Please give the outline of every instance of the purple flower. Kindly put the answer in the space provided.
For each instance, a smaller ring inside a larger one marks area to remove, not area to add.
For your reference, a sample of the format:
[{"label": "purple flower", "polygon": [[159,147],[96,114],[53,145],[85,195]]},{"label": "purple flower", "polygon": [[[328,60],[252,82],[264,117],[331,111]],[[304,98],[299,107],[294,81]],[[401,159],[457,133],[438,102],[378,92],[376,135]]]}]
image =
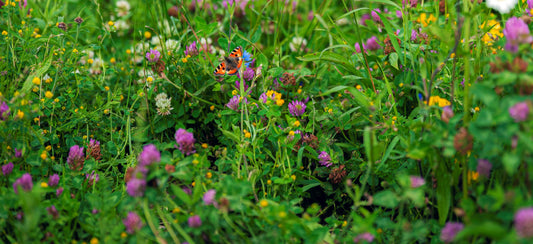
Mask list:
[{"label": "purple flower", "polygon": [[531,43],[533,41],[533,37],[530,35],[530,31],[526,23],[521,19],[515,17],[511,17],[506,23],[503,33],[507,39],[507,42],[505,46],[506,50],[514,53],[518,52],[518,48],[519,44],[527,43]]},{"label": "purple flower", "polygon": [[83,165],[85,160],[85,157],[83,151],[84,148],[77,145],[75,145],[70,148],[69,155],[67,159],[67,163],[68,163],[71,170],[75,170],[80,171],[83,169]]},{"label": "purple flower", "polygon": [[514,223],[518,236],[525,238],[533,237],[533,207],[529,207],[527,208],[522,208],[517,211],[514,217]]},{"label": "purple flower", "polygon": [[322,150],[318,157],[319,161],[319,163],[323,166],[328,167],[332,165],[331,161],[331,157],[330,156],[327,152],[323,151]]},{"label": "purple flower", "polygon": [[184,52],[187,57],[187,55],[194,56],[198,55],[199,52],[197,46],[196,41],[194,41],[188,46],[187,46],[185,51]]},{"label": "purple flower", "polygon": [[9,175],[12,171],[14,167],[13,163],[11,162],[8,163],[2,166],[2,172],[4,176],[5,176]]},{"label": "purple flower", "polygon": [[86,174],[86,179],[89,180],[89,184],[90,186],[93,182],[95,183],[99,181],[99,174],[96,174],[94,170],[89,174]]},{"label": "purple flower", "polygon": [[14,149],[15,153],[15,157],[17,158],[20,158],[22,155],[22,151],[16,148]]},{"label": "purple flower", "polygon": [[448,243],[453,241],[458,233],[462,230],[463,230],[464,226],[462,223],[452,222],[448,222],[441,231],[441,234],[440,239],[444,242]]},{"label": "purple flower", "polygon": [[205,205],[210,205],[214,203],[215,203],[215,201],[216,191],[214,189],[210,189],[205,193],[203,197],[203,201]]},{"label": "purple flower", "polygon": [[146,53],[146,57],[149,62],[157,63],[155,62],[159,61],[161,55],[159,51],[155,49],[151,49],[150,51]]},{"label": "purple flower", "polygon": [[202,223],[202,222],[199,216],[197,215],[195,215],[188,218],[188,223],[189,227],[194,228],[200,227]]},{"label": "purple flower", "polygon": [[310,10],[308,14],[307,19],[308,21],[312,21],[314,18],[314,14],[312,10]]},{"label": "purple flower", "polygon": [[[243,73],[243,77],[245,81],[252,81],[255,75],[255,73],[253,69],[248,67],[247,67],[245,71]],[[245,92],[248,89],[245,85]]]},{"label": "purple flower", "polygon": [[259,99],[262,103],[266,103],[268,98],[267,94],[266,93],[262,93],[259,98]]},{"label": "purple flower", "polygon": [[235,111],[238,111],[239,107],[240,100],[240,96],[238,95],[236,95],[232,97],[226,105],[229,108]]},{"label": "purple flower", "polygon": [[18,189],[19,185],[24,191],[31,191],[33,187],[33,184],[31,175],[29,173],[25,173],[22,177],[18,178],[13,184],[14,191],[18,194]]},{"label": "purple flower", "polygon": [[[240,91],[240,79],[235,81],[235,85],[238,91]],[[244,86],[244,90],[245,92],[247,91],[249,87],[246,83],[246,81],[243,82]]]},{"label": "purple flower", "polygon": [[48,181],[48,185],[51,187],[57,186],[60,179],[61,178],[57,175],[59,174],[55,174],[51,176],[50,176]]},{"label": "purple flower", "polygon": [[522,122],[526,120],[529,114],[529,107],[527,102],[518,102],[510,108],[509,109],[509,113],[511,117],[516,121],[514,122]]},{"label": "purple flower", "polygon": [[130,234],[132,234],[139,230],[143,227],[143,224],[141,218],[134,212],[129,212],[126,218],[124,219],[123,220],[123,224],[125,225],[126,229],[126,231]]},{"label": "purple flower", "polygon": [[46,209],[48,213],[49,214],[55,219],[57,219],[59,217],[59,213],[54,205],[51,206],[47,208]]},{"label": "purple flower", "polygon": [[379,15],[377,14],[382,12],[381,11],[381,10],[377,8],[378,9],[374,9],[371,13],[371,14],[373,21],[377,23],[377,24],[381,24],[382,22],[382,21]]},{"label": "purple flower", "polygon": [[382,47],[378,44],[378,40],[376,36],[373,36],[367,40],[366,44],[366,48],[369,50],[377,50]]},{"label": "purple flower", "polygon": [[[357,53],[361,53],[360,43],[359,45],[359,43],[355,43],[355,49]],[[365,44],[363,44],[363,49],[365,52],[366,53],[367,48]]]},{"label": "purple flower", "polygon": [[410,176],[411,188],[417,188],[425,184],[425,181],[422,177],[418,176]]},{"label": "purple flower", "polygon": [[490,176],[491,168],[492,170],[492,165],[488,160],[484,159],[479,159],[478,162],[477,166],[477,170],[476,171],[480,174],[488,178]]},{"label": "purple flower", "polygon": [[411,32],[411,41],[415,41],[417,38],[417,34],[416,30],[413,29]]},{"label": "purple flower", "polygon": [[362,26],[366,26],[366,20],[370,20],[371,18],[372,17],[368,14],[363,14],[360,21]]},{"label": "purple flower", "polygon": [[94,208],[93,207],[92,214],[96,214],[100,211],[98,209]]},{"label": "purple flower", "polygon": [[10,114],[9,110],[9,106],[7,105],[5,101],[0,105],[0,120],[4,121],[4,120],[8,119],[7,118]]},{"label": "purple flower", "polygon": [[298,117],[304,114],[305,112],[306,106],[303,102],[299,101],[292,101],[288,106],[290,114],[296,117]]},{"label": "purple flower", "polygon": [[371,233],[367,232],[360,234],[353,239],[354,243],[358,243],[362,241],[365,241],[369,243],[373,242],[374,238],[375,238]]},{"label": "purple flower", "polygon": [[63,187],[59,187],[56,191],[56,196],[59,197],[63,192],[64,188]]},{"label": "purple flower", "polygon": [[447,123],[448,123],[450,119],[454,116],[454,113],[451,107],[452,106],[445,106],[444,108],[443,106],[443,111],[441,115],[441,120]]},{"label": "purple flower", "polygon": [[143,147],[143,151],[140,154],[138,158],[139,166],[142,167],[146,167],[161,160],[161,156],[159,151],[158,150],[155,145],[151,144],[150,144]]},{"label": "purple flower", "polygon": [[175,135],[175,139],[178,145],[179,145],[179,149],[183,154],[188,155],[195,153],[194,146],[195,140],[193,136],[193,133],[188,132],[184,129],[181,128],[176,131]]},{"label": "purple flower", "polygon": [[144,179],[132,178],[134,179],[130,179],[126,184],[127,191],[130,196],[135,197],[141,197],[145,194],[144,193],[146,186],[146,182]]},{"label": "purple flower", "polygon": [[192,190],[186,186],[182,187],[182,189],[186,194],[191,195],[192,194]]},{"label": "purple flower", "polygon": [[401,11],[399,10],[397,10],[396,13],[397,18],[403,18],[403,15]]}]

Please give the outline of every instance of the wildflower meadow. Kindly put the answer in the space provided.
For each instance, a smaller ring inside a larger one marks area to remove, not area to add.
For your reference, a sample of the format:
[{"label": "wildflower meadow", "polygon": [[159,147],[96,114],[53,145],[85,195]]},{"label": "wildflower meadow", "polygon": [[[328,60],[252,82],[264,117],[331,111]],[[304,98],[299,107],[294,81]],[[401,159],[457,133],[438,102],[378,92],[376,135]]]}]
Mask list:
[{"label": "wildflower meadow", "polygon": [[533,0],[210,0],[174,1],[153,0],[1,0],[0,13],[0,243],[458,243],[533,243],[533,76],[533,32]]}]

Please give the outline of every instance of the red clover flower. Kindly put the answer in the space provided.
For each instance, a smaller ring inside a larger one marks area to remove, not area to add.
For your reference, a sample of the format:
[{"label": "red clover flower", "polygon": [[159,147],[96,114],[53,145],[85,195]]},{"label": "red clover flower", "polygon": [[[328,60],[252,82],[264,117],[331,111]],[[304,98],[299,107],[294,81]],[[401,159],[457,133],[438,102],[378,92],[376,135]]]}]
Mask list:
[{"label": "red clover flower", "polygon": [[513,118],[515,122],[522,122],[526,120],[529,114],[529,107],[527,102],[519,102],[514,105],[509,109],[509,113],[512,118]]},{"label": "red clover flower", "polygon": [[175,135],[175,139],[178,145],[179,145],[179,149],[183,154],[188,155],[189,155],[196,152],[194,149],[194,145],[195,141],[193,134],[193,133],[188,132],[184,129],[181,128],[176,131]]},{"label": "red clover flower", "polygon": [[155,49],[151,49],[150,51],[146,53],[146,57],[149,62],[154,63],[158,62],[160,58],[161,55],[159,51]]},{"label": "red clover flower", "polygon": [[146,186],[146,180],[143,179],[133,178],[126,183],[127,192],[130,196],[135,197],[141,197],[145,194],[144,193]]},{"label": "red clover flower", "polygon": [[125,225],[126,229],[126,231],[130,234],[132,234],[139,230],[143,227],[143,224],[141,218],[134,212],[129,212],[126,218],[124,219],[123,220],[123,224]]},{"label": "red clover flower", "polygon": [[418,176],[411,176],[410,179],[411,184],[411,188],[417,188],[424,185],[425,184],[425,180],[422,177]]},{"label": "red clover flower", "polygon": [[14,167],[13,163],[11,162],[9,162],[9,163],[2,166],[2,172],[4,176],[5,176],[9,175],[12,171]]},{"label": "red clover flower", "polygon": [[530,43],[533,41],[533,37],[530,35],[530,31],[527,25],[523,20],[516,17],[511,17],[506,23],[503,33],[507,39],[507,42],[505,46],[506,50],[514,53],[518,52],[519,44]]},{"label": "red clover flower", "polygon": [[210,205],[215,203],[216,191],[217,190],[211,189],[205,193],[203,197],[203,201],[205,205]]},{"label": "red clover flower", "polygon": [[305,112],[306,106],[303,102],[299,101],[292,101],[288,106],[290,114],[296,117],[298,117],[302,116]]},{"label": "red clover flower", "polygon": [[7,119],[10,114],[9,110],[9,106],[7,105],[5,101],[0,105],[0,120],[2,120],[3,121]]},{"label": "red clover flower", "polygon": [[462,223],[452,222],[448,222],[441,231],[441,235],[440,238],[443,242],[448,243],[453,241],[458,233],[462,230],[463,230],[464,226]]},{"label": "red clover flower", "polygon": [[150,144],[143,147],[143,151],[141,153],[138,158],[139,166],[142,167],[146,167],[161,160],[161,156],[159,151],[158,150],[155,145],[151,144]]},{"label": "red clover flower", "polygon": [[60,178],[58,175],[59,174],[55,174],[51,176],[50,176],[48,181],[48,185],[51,187],[57,186],[59,182]]},{"label": "red clover flower", "polygon": [[75,145],[70,148],[69,155],[67,159],[67,163],[68,163],[71,170],[81,171],[83,168],[85,157],[83,151],[84,148],[77,145]]},{"label": "red clover flower", "polygon": [[331,157],[330,156],[327,152],[323,151],[322,151],[318,157],[319,161],[319,162],[322,166],[329,167],[333,164],[329,161],[331,161]]},{"label": "red clover flower", "polygon": [[188,218],[188,223],[189,227],[194,228],[200,227],[202,224],[201,218],[197,215],[195,215]]},{"label": "red clover flower", "polygon": [[525,238],[533,237],[533,207],[529,207],[525,208],[522,208],[517,211],[514,217],[514,225],[516,229],[518,236]]},{"label": "red clover flower", "polygon": [[31,175],[29,173],[25,173],[22,177],[18,178],[13,184],[14,191],[18,194],[18,189],[19,185],[24,191],[31,191],[33,187],[33,184]]},{"label": "red clover flower", "polygon": [[491,168],[492,170],[492,165],[488,160],[484,159],[479,159],[478,162],[476,171],[480,174],[488,178],[490,176]]}]

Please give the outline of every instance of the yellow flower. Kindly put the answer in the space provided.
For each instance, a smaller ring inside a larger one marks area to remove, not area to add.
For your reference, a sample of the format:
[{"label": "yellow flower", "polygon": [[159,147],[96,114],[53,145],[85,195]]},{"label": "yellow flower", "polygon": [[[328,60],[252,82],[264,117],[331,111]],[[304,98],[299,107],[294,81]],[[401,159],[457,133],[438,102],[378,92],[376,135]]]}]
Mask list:
[{"label": "yellow flower", "polygon": [[4,30],[2,31],[2,35],[7,36],[8,34],[8,32]]},{"label": "yellow flower", "polygon": [[207,172],[206,174],[206,178],[210,179],[211,177],[212,179],[212,173],[211,172]]},{"label": "yellow flower", "polygon": [[110,26],[114,26],[114,22],[113,21],[109,21],[108,24]]},{"label": "yellow flower", "polygon": [[202,149],[203,147],[204,149],[208,148],[209,145],[206,143],[202,143],[201,147],[202,145]]},{"label": "yellow flower", "polygon": [[295,181],[296,180],[296,176],[294,175],[295,174],[291,175],[292,180]]},{"label": "yellow flower", "polygon": [[476,106],[475,108],[474,108],[476,112],[479,112],[480,108]]},{"label": "yellow flower", "polygon": [[195,159],[191,162],[195,165],[196,165],[200,162],[196,159]]},{"label": "yellow flower", "polygon": [[177,207],[173,209],[172,212],[173,213],[179,213],[181,211],[180,208]]},{"label": "yellow flower", "polygon": [[59,103],[60,101],[57,97],[56,99],[55,97],[54,102]]},{"label": "yellow flower", "polygon": [[342,226],[343,227],[347,226],[347,221],[343,221]]},{"label": "yellow flower", "polygon": [[401,83],[400,82],[399,87],[403,87],[403,85],[405,84]]},{"label": "yellow flower", "polygon": [[259,203],[262,208],[263,206],[263,208],[268,206],[268,201],[264,199],[261,199]]},{"label": "yellow flower", "polygon": [[73,49],[73,51],[72,52],[76,54],[78,53],[78,50],[77,49]]},{"label": "yellow flower", "polygon": [[211,105],[211,107],[209,107],[209,111],[210,109],[211,111],[215,110],[215,105]]},{"label": "yellow flower", "polygon": [[281,218],[285,218],[287,215],[288,214],[284,211],[282,211],[278,213],[278,216]]},{"label": "yellow flower", "polygon": [[270,180],[267,180],[267,185],[271,185],[272,184],[272,180],[268,179]]},{"label": "yellow flower", "polygon": [[467,180],[468,178],[468,183],[470,184],[472,180],[475,181],[477,181],[479,177],[479,173],[475,171],[468,171]]},{"label": "yellow flower", "polygon": [[36,85],[40,85],[41,83],[41,79],[39,77],[35,77],[32,79],[32,83]]},{"label": "yellow flower", "polygon": [[195,182],[193,182],[191,184],[193,188],[195,186]]},{"label": "yellow flower", "polygon": [[90,240],[90,244],[98,244],[99,242],[97,238],[95,237],[94,237]]},{"label": "yellow flower", "polygon": [[46,151],[49,151],[53,148],[51,147],[53,146],[50,145],[46,146],[45,150],[46,148]]},{"label": "yellow flower", "polygon": [[93,64],[94,60],[90,58],[86,61],[88,62],[86,63]]},{"label": "yellow flower", "polygon": [[437,19],[431,13],[428,17],[426,13],[422,13],[418,19],[416,20],[419,22],[425,27],[427,27],[431,22],[435,22]]},{"label": "yellow flower", "polygon": [[148,83],[154,82],[153,81],[153,77],[150,76],[146,79]]},{"label": "yellow flower", "polygon": [[110,59],[110,63],[115,64],[116,63],[116,59],[113,57]]},{"label": "yellow flower", "polygon": [[302,93],[302,89],[299,88],[297,91],[298,94],[301,94]]},{"label": "yellow flower", "polygon": [[276,105],[281,106],[284,104],[284,100],[282,99],[280,99],[276,101]]},{"label": "yellow flower", "polygon": [[293,126],[298,127],[301,125],[299,121],[297,119],[293,124]]},{"label": "yellow flower", "polygon": [[291,130],[290,132],[289,130],[289,135],[292,136],[296,135],[295,134],[295,132]]},{"label": "yellow flower", "polygon": [[24,111],[23,113],[20,109],[19,111],[18,109],[17,116],[19,119],[23,119],[24,115]]},{"label": "yellow flower", "polygon": [[182,62],[185,63],[189,62],[188,61],[188,59],[186,58],[182,58]]},{"label": "yellow flower", "polygon": [[362,89],[361,85],[357,85],[356,88],[358,90]]},{"label": "yellow flower", "polygon": [[49,185],[45,182],[43,182],[40,184],[42,188],[47,188],[48,186]]},{"label": "yellow flower", "polygon": [[148,31],[147,30],[144,34],[144,37],[147,39],[151,38],[151,33]]},{"label": "yellow flower", "polygon": [[127,233],[126,232],[122,232],[120,236],[122,238],[126,238],[127,237]]},{"label": "yellow flower", "polygon": [[233,97],[234,96],[238,94],[238,91],[237,90],[233,90],[232,93]]},{"label": "yellow flower", "polygon": [[109,113],[109,109],[104,109],[104,114],[108,114]]},{"label": "yellow flower", "polygon": [[105,86],[105,90],[108,91],[110,90],[109,86]]},{"label": "yellow flower", "polygon": [[129,49],[127,49],[126,52],[127,54],[131,54],[131,50]]},{"label": "yellow flower", "polygon": [[42,160],[46,160],[47,156],[47,153],[44,151],[43,151],[40,156]]},{"label": "yellow flower", "polygon": [[49,99],[53,98],[53,93],[50,91],[46,91],[45,93],[45,97],[47,97]]},{"label": "yellow flower", "polygon": [[246,137],[244,138],[251,138],[251,133],[247,131],[246,131],[244,136]]}]

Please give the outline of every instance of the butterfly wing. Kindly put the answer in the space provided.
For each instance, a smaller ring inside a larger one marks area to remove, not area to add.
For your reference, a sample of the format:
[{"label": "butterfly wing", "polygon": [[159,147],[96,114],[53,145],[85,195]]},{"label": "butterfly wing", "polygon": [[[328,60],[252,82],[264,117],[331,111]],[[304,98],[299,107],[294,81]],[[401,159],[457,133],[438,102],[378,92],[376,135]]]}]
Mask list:
[{"label": "butterfly wing", "polygon": [[218,76],[225,75],[227,73],[226,70],[226,64],[227,63],[223,62],[221,63],[215,68],[214,75]]},{"label": "butterfly wing", "polygon": [[240,47],[236,47],[230,54],[229,57],[237,57],[242,58],[243,54],[243,51],[241,46],[238,46]]}]

